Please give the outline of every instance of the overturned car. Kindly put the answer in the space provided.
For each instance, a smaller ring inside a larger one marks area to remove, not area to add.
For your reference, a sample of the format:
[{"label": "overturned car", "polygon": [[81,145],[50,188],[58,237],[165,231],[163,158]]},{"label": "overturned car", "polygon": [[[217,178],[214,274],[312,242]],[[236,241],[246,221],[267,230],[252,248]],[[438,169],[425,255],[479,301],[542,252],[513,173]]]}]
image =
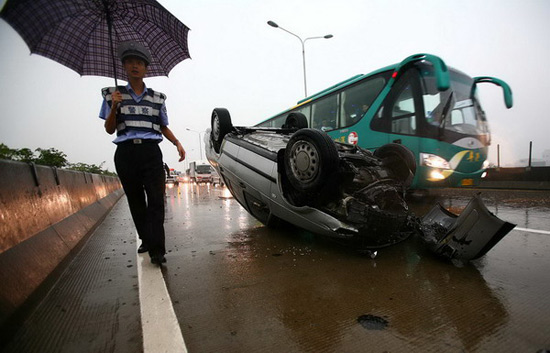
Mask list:
[{"label": "overturned car", "polygon": [[[226,109],[216,108],[212,113],[210,134],[205,137],[206,157],[223,179],[233,196],[250,214],[269,227],[282,220],[315,233],[339,239],[354,247],[359,251],[368,253],[401,242],[413,234],[419,234],[433,251],[450,259],[469,260],[482,256],[514,227],[491,214],[479,199],[469,213],[475,216],[461,218],[450,214],[437,206],[421,221],[411,213],[404,198],[405,192],[412,181],[416,170],[415,158],[411,151],[399,144],[386,144],[373,152],[356,146],[333,141],[327,134],[319,130],[307,128],[307,119],[301,113],[290,113],[281,128],[234,127],[230,115]],[[484,228],[479,231],[480,223]]]}]

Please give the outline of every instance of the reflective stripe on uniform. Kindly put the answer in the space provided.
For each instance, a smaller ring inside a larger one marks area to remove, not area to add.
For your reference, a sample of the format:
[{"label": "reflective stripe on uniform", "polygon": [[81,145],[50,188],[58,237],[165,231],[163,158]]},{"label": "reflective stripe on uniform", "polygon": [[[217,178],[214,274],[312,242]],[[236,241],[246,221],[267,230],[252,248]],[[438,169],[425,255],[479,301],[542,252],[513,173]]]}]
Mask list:
[{"label": "reflective stripe on uniform", "polygon": [[144,100],[154,103],[159,104],[163,104],[165,99],[161,94],[155,91],[154,92],[153,97],[152,97],[148,95],[144,96],[143,99]]},{"label": "reflective stripe on uniform", "polygon": [[126,121],[118,124],[117,126],[117,130],[120,131],[126,129],[126,126],[127,127],[148,128],[153,129],[156,131],[161,132],[161,127],[160,125],[151,123],[152,122],[142,121],[128,120]]},{"label": "reflective stripe on uniform", "polygon": [[[163,104],[166,98],[165,95],[152,89],[148,88],[147,94],[142,97],[142,100],[157,104]],[[112,94],[115,90],[115,87],[108,87],[103,89],[103,94],[104,98],[108,101],[112,101]],[[121,87],[119,91],[121,91],[123,101],[124,100],[133,100],[132,96],[128,93],[122,91],[126,91],[126,87]],[[150,94],[152,91],[152,97]]]},{"label": "reflective stripe on uniform", "polygon": [[[142,100],[158,104],[163,104],[164,100],[159,93],[155,92],[153,97],[146,95],[142,98]],[[130,94],[126,93],[122,93],[121,95],[123,100],[133,100],[132,96]],[[112,99],[112,93],[110,93],[105,96],[106,101],[111,101]]]}]

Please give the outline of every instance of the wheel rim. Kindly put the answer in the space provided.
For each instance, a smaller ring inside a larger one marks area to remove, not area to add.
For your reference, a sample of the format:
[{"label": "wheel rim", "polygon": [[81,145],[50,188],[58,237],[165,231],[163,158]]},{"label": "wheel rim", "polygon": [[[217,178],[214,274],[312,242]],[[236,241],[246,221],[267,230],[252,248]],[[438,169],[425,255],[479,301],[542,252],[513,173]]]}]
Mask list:
[{"label": "wheel rim", "polygon": [[212,131],[214,138],[217,141],[219,139],[220,131],[220,123],[219,118],[217,114],[215,114],[212,126]]},{"label": "wheel rim", "polygon": [[290,164],[293,175],[301,182],[307,183],[313,180],[319,172],[319,156],[316,148],[312,143],[305,141],[299,141],[291,148]]}]

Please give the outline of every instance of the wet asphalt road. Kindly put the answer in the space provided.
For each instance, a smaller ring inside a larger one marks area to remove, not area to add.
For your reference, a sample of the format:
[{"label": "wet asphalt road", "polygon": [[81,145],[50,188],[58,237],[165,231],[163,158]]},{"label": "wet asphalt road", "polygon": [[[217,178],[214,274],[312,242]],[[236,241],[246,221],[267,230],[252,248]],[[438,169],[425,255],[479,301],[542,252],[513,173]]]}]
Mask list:
[{"label": "wet asphalt road", "polygon": [[[296,228],[269,229],[255,220],[233,199],[225,188],[180,184],[179,188],[168,189],[166,226],[168,261],[163,273],[185,341],[189,352],[443,352],[534,352],[550,348],[550,307],[549,302],[550,234],[513,230],[483,258],[461,268],[435,258],[414,238],[379,252],[375,259],[361,256],[350,249]],[[482,197],[490,210],[498,216],[523,228],[550,231],[550,192],[503,192],[483,191]],[[472,192],[445,191],[411,198],[408,204],[419,217],[438,202],[457,213],[465,206]]]}]

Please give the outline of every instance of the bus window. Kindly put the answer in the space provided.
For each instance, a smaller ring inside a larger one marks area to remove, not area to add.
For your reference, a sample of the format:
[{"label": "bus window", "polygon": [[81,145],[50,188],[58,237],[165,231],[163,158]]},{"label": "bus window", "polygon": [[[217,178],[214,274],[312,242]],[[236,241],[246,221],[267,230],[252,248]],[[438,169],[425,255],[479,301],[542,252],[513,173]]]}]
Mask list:
[{"label": "bus window", "polygon": [[293,112],[297,112],[303,114],[306,118],[308,122],[308,126],[311,126],[311,118],[310,116],[311,106],[307,105],[309,106],[302,107],[293,111]]},{"label": "bus window", "polygon": [[440,98],[440,94],[439,92],[435,94],[424,94],[423,96],[423,100],[426,120],[428,123],[437,125],[439,123],[433,118],[435,118],[435,114],[434,113],[436,109],[440,104],[441,99]]},{"label": "bus window", "polygon": [[282,116],[277,117],[271,121],[271,127],[280,128],[281,128],[284,123],[285,123],[286,119],[286,115]]},{"label": "bus window", "polygon": [[259,124],[257,124],[257,126],[262,127],[272,127],[272,120],[269,120],[265,121]]},{"label": "bus window", "polygon": [[391,133],[413,135],[416,133],[416,129],[415,108],[411,85],[407,85],[393,105],[391,115],[392,119],[391,128]]},{"label": "bus window", "polygon": [[[472,99],[468,99],[460,102],[456,102],[451,113],[451,128],[455,131],[468,134],[475,134],[481,131],[486,132],[486,129],[482,122],[479,122],[476,113]],[[477,130],[473,128],[479,125],[479,129]]]},{"label": "bus window", "polygon": [[325,131],[332,130],[337,127],[338,115],[338,99],[339,95],[333,95],[322,99],[312,104],[312,120],[311,127]]},{"label": "bus window", "polygon": [[[435,81],[432,70],[431,72],[429,67],[422,70],[423,99],[426,121],[431,124],[452,132],[471,135],[483,135],[489,133],[485,119],[476,96],[472,94],[473,79],[461,73],[454,71],[450,72],[452,90],[448,90],[443,92],[437,92]],[[445,121],[441,121],[443,116],[446,116]],[[448,109],[447,115],[443,110]]]},{"label": "bus window", "polygon": [[413,70],[408,70],[402,77],[393,90],[394,92],[380,109],[374,118],[371,123],[371,129],[389,133],[407,135],[416,135],[417,129],[416,109],[417,105],[414,92],[415,83]]},{"label": "bus window", "polygon": [[290,112],[283,114],[257,125],[257,126],[266,127],[271,127],[280,128],[284,125],[289,114],[295,112],[303,114],[306,118],[308,122],[308,126],[310,126],[311,125],[310,120],[310,106],[306,106],[298,109],[295,109]]},{"label": "bus window", "polygon": [[355,124],[360,120],[367,111],[386,83],[386,79],[383,77],[375,77],[375,78],[362,82],[345,90],[341,94],[341,103],[340,118],[341,116],[339,127],[341,128]]},{"label": "bus window", "polygon": [[453,110],[451,116],[451,123],[452,125],[463,124],[465,123],[465,119],[461,110]]}]

